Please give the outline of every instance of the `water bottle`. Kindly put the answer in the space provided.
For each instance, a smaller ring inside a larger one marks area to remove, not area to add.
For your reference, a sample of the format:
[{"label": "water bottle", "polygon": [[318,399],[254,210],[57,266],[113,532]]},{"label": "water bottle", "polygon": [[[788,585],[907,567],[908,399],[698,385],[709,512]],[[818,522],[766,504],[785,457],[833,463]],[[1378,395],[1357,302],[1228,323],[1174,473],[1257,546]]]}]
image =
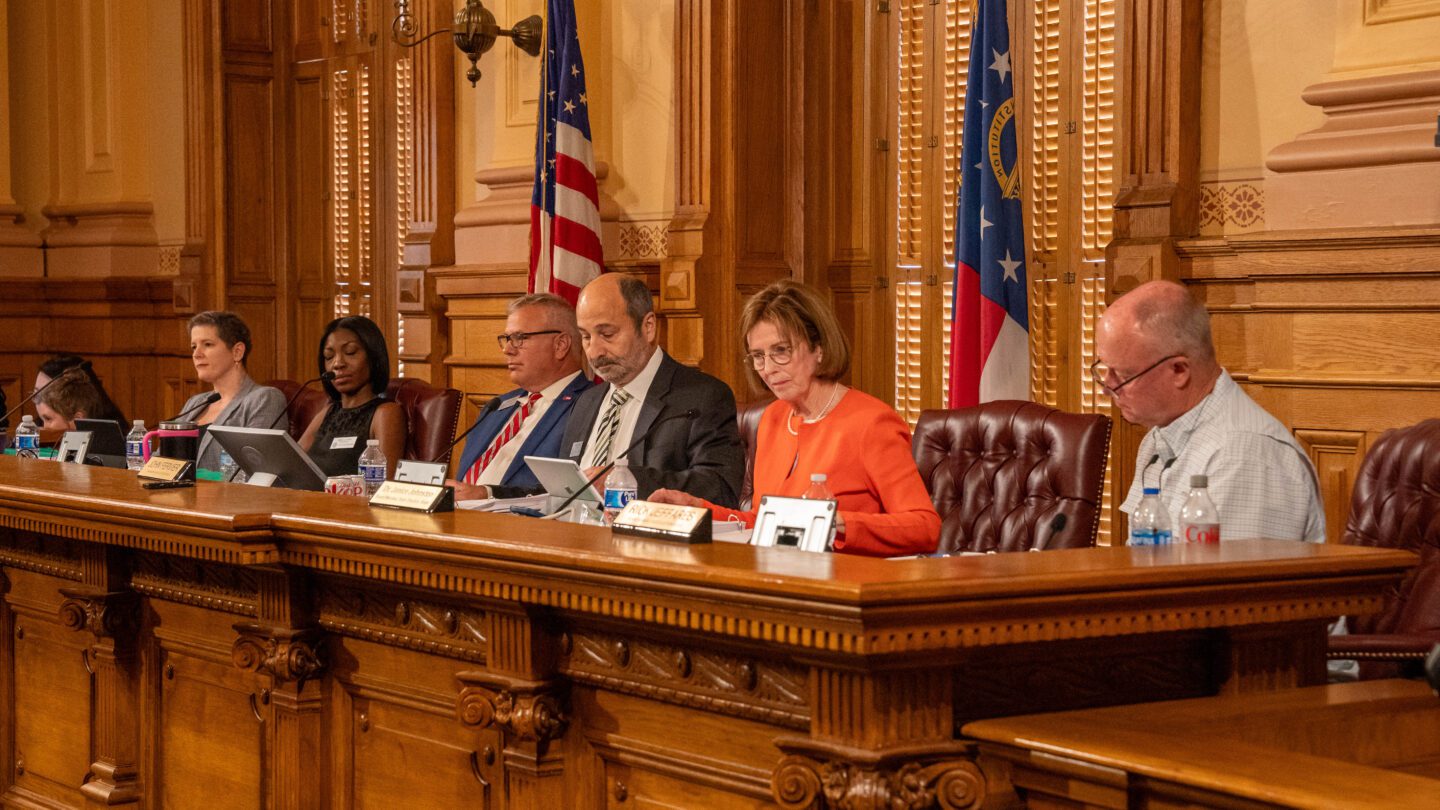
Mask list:
[{"label": "water bottle", "polygon": [[364,479],[365,494],[367,498],[373,496],[386,479],[387,460],[380,448],[378,439],[368,439],[365,451],[361,455],[359,461],[359,473]]},{"label": "water bottle", "polygon": [[222,449],[219,456],[219,463],[221,476],[221,480],[226,482],[231,481],[239,466],[228,453]]},{"label": "water bottle", "polygon": [[1208,475],[1193,475],[1191,479],[1191,489],[1180,514],[1180,537],[1183,542],[1213,544],[1220,542],[1220,520],[1217,509],[1208,493]]},{"label": "water bottle", "polygon": [[614,518],[629,502],[637,497],[637,482],[626,461],[622,459],[616,462],[606,479],[604,501],[606,522],[613,524]]},{"label": "water bottle", "polygon": [[1130,531],[1129,546],[1144,546],[1167,545],[1171,543],[1171,522],[1167,510],[1159,496],[1160,489],[1145,487],[1143,491],[1143,497],[1129,521]]},{"label": "water bottle", "polygon": [[20,424],[16,429],[14,443],[17,457],[28,458],[38,458],[39,433],[31,415],[24,415]]},{"label": "water bottle", "polygon": [[126,438],[126,465],[129,470],[139,470],[144,466],[143,445],[144,437],[147,431],[143,420],[135,419],[132,428]]},{"label": "water bottle", "polygon": [[804,499],[817,500],[835,500],[828,487],[826,474],[822,473],[815,473],[810,476],[811,483],[809,487],[801,497]]}]

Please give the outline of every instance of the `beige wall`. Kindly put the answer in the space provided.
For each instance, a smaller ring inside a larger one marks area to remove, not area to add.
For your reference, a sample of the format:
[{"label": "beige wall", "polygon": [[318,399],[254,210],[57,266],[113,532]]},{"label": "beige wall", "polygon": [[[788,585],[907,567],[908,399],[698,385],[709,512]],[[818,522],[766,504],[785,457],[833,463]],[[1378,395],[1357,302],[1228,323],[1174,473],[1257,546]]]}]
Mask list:
[{"label": "beige wall", "polygon": [[[592,133],[597,161],[606,165],[601,187],[606,262],[658,261],[664,254],[664,228],[674,212],[674,4],[669,0],[577,0],[576,5],[589,92]],[[503,41],[481,60],[482,79],[474,90],[463,77],[468,61],[457,61],[457,264],[485,265],[525,262],[528,233],[528,211],[535,141],[540,62]],[[503,26],[543,9],[541,0],[501,0],[490,6]]]},{"label": "beige wall", "polygon": [[[1201,134],[1201,234],[1230,234],[1329,224],[1313,211],[1293,212],[1295,194],[1287,193],[1278,210],[1274,184],[1277,175],[1265,165],[1273,151],[1326,124],[1326,112],[1301,98],[1307,88],[1324,82],[1416,72],[1440,67],[1440,0],[1210,0],[1204,4]],[[1334,192],[1343,196],[1347,190],[1341,182]],[[1313,203],[1311,209],[1325,209],[1326,203]],[[1313,191],[1307,186],[1302,197],[1310,197]],[[1336,218],[1350,222],[1348,213]]]}]

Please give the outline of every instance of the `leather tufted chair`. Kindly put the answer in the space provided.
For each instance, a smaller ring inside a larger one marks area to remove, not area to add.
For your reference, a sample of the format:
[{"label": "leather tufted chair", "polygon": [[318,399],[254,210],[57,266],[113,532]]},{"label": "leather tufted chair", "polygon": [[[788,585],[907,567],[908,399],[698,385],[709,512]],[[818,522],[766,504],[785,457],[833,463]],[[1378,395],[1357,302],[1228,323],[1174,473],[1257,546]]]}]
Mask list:
[{"label": "leather tufted chair", "polygon": [[1379,613],[1349,618],[1350,635],[1329,637],[1329,658],[1359,660],[1361,678],[1417,675],[1426,653],[1440,640],[1440,418],[1383,433],[1366,455],[1353,490],[1350,515],[1342,540],[1345,544],[1398,548],[1419,554],[1419,564],[1387,593]]},{"label": "leather tufted chair", "polygon": [[[460,413],[461,393],[453,388],[436,388],[415,378],[392,378],[387,388],[386,398],[401,405],[407,420],[407,438],[404,458],[429,460],[442,451],[453,441]],[[289,407],[290,434],[298,440],[310,423],[326,406],[328,398],[317,384],[304,391]],[[268,382],[289,399],[301,387],[298,382],[281,379]],[[440,461],[449,461],[449,453]]]},{"label": "leather tufted chair", "polygon": [[774,400],[769,398],[763,400],[746,404],[737,408],[737,421],[742,441],[745,445],[746,459],[745,476],[739,499],[740,510],[745,511],[751,509],[753,497],[753,469],[759,424],[764,411]]},{"label": "leather tufted chair", "polygon": [[[998,400],[968,409],[922,411],[911,442],[916,463],[942,521],[939,551],[1023,551],[1031,549],[1085,547],[1095,543],[1111,433],[1111,420],[1105,415],[1068,413],[1030,402]],[[1064,515],[1063,524],[1057,527],[1057,515]]]},{"label": "leather tufted chair", "polygon": [[446,451],[447,446],[454,440],[461,407],[462,396],[459,390],[451,388],[436,388],[419,379],[409,378],[392,378],[387,388],[386,399],[398,402],[404,410],[407,421],[407,439],[404,458],[429,461],[444,451],[445,456],[434,460],[448,462],[452,451]]},{"label": "leather tufted chair", "polygon": [[302,385],[295,381],[286,379],[270,380],[266,384],[279,390],[290,404],[288,408],[289,427],[288,432],[297,442],[313,419],[324,410],[328,400],[322,388],[317,384],[307,389],[291,403],[291,399]]}]

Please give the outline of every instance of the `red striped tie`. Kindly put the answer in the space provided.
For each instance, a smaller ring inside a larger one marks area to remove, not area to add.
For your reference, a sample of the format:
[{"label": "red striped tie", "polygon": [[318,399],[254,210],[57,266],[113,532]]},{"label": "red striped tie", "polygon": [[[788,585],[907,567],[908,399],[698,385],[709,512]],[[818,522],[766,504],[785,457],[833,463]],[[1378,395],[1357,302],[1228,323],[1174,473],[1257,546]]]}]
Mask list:
[{"label": "red striped tie", "polygon": [[522,425],[536,403],[542,396],[540,392],[531,393],[528,399],[516,412],[500,434],[495,438],[482,456],[466,473],[464,479],[465,483],[474,485],[478,478],[502,447],[519,433]]}]

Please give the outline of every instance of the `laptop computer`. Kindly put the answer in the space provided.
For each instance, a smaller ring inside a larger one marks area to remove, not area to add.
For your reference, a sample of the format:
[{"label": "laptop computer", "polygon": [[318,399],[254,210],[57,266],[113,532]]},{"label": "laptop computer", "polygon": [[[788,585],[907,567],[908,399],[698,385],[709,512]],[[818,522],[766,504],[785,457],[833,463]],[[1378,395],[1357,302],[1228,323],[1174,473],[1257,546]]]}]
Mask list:
[{"label": "laptop computer", "polygon": [[87,464],[112,468],[126,468],[126,441],[119,424],[112,420],[98,419],[75,419],[75,430],[89,432],[91,436],[85,458]]}]

